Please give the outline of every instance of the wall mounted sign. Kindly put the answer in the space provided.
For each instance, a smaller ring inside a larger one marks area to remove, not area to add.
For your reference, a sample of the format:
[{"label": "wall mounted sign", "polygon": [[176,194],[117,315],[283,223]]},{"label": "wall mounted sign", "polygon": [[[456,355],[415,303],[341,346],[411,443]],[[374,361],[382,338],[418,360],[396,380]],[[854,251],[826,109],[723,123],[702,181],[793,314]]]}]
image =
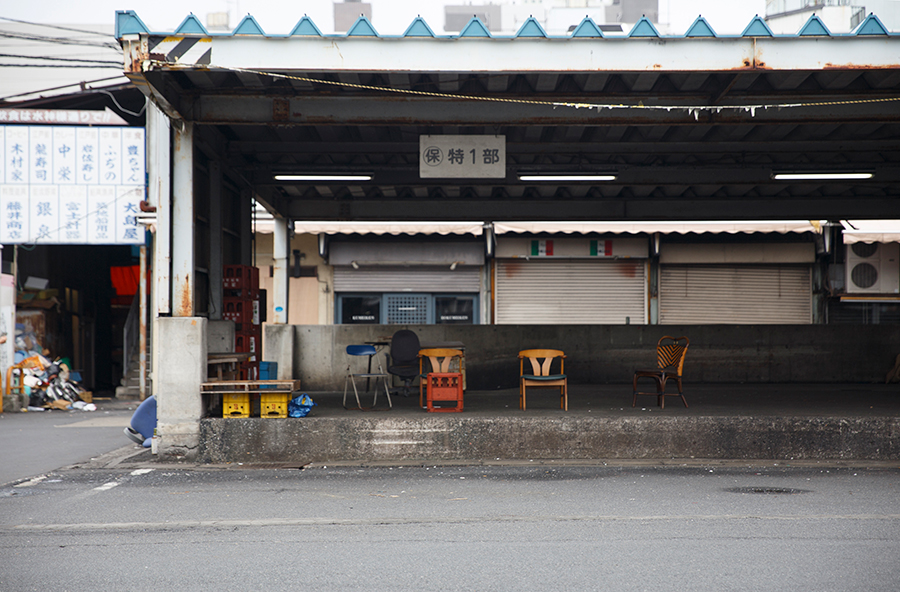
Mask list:
[{"label": "wall mounted sign", "polygon": [[505,136],[493,135],[421,135],[420,140],[420,149],[419,160],[420,178],[506,178],[506,159]]},{"label": "wall mounted sign", "polygon": [[137,223],[140,202],[145,199],[145,129],[135,127],[101,127],[0,125],[0,244],[142,244],[145,239],[143,229]]}]

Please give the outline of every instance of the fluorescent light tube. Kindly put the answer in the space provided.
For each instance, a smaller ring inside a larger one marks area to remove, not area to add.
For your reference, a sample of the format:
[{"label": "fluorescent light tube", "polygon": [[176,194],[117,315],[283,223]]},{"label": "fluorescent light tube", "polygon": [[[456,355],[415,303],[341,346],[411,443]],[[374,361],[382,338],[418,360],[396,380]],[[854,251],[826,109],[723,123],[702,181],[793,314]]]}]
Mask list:
[{"label": "fluorescent light tube", "polygon": [[363,182],[372,180],[372,175],[327,174],[282,174],[280,175],[275,175],[274,179],[280,181],[349,181]]},{"label": "fluorescent light tube", "polygon": [[612,181],[616,179],[615,175],[566,174],[546,175],[534,174],[532,175],[519,175],[519,180],[526,182],[581,182],[604,181]]},{"label": "fluorescent light tube", "polygon": [[873,173],[864,172],[830,173],[817,173],[811,172],[809,173],[777,173],[772,175],[773,180],[861,180],[873,178]]}]

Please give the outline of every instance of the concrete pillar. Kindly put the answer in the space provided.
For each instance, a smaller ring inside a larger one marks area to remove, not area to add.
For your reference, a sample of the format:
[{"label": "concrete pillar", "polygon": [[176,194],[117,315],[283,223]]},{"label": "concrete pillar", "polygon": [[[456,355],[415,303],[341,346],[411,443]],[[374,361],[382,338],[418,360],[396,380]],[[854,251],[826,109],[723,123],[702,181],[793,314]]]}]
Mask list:
[{"label": "concrete pillar", "polygon": [[273,280],[273,292],[271,296],[273,304],[274,318],[270,322],[277,324],[287,324],[289,308],[289,276],[288,271],[289,267],[290,237],[288,219],[276,217],[274,221],[273,252],[274,263]]},{"label": "concrete pillar", "polygon": [[174,140],[172,182],[172,210],[171,221],[172,243],[172,317],[192,317],[195,309],[194,279],[194,225],[193,172],[193,124],[179,120],[174,127]]},{"label": "concrete pillar", "polygon": [[158,359],[155,363],[160,370],[154,390],[157,395],[157,428],[160,458],[173,459],[193,459],[197,456],[199,440],[199,421],[202,415],[200,384],[205,381],[207,368],[207,322],[206,318],[173,317],[157,319],[157,341],[165,345],[159,348]]},{"label": "concrete pillar", "polygon": [[278,380],[294,379],[294,326],[285,324],[275,325],[267,323],[264,327],[265,334],[266,354],[267,361],[275,361],[278,365]]}]

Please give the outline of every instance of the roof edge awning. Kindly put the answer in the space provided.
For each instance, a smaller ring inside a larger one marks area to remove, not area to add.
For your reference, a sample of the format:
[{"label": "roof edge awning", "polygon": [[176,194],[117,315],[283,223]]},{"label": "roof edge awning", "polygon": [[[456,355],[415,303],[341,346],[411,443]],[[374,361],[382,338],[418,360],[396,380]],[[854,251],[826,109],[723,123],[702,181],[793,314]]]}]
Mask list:
[{"label": "roof edge awning", "polygon": [[900,220],[842,220],[841,224],[843,228],[843,242],[846,244],[852,244],[860,242],[865,243],[879,243],[900,242]]},{"label": "roof edge awning", "polygon": [[641,222],[494,222],[493,226],[495,234],[518,233],[609,234],[651,234],[726,233],[730,234],[745,233],[790,233],[821,232],[823,222],[814,220],[772,220],[768,221],[694,221],[672,222],[655,221]]},{"label": "roof edge awning", "polygon": [[434,234],[447,235],[470,235],[481,236],[484,231],[484,223],[480,222],[358,222],[336,221],[294,221],[294,232],[298,234],[326,234],[330,235],[343,234],[400,235]]}]

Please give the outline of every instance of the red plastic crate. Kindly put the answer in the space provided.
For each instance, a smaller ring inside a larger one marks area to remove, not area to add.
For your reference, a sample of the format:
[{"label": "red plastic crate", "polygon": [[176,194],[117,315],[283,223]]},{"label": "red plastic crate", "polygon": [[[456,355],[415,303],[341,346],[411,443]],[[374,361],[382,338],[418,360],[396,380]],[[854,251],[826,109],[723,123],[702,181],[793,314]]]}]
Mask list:
[{"label": "red plastic crate", "polygon": [[223,319],[233,321],[238,324],[242,325],[259,325],[259,304],[258,300],[239,299],[231,298],[223,298],[223,305],[224,309],[222,315]]},{"label": "red plastic crate", "polygon": [[223,267],[223,289],[249,290],[254,294],[259,290],[259,271],[257,267],[244,265],[227,265]]},{"label": "red plastic crate", "polygon": [[259,380],[259,372],[258,361],[250,361],[242,363],[239,372],[240,376],[240,380],[250,380],[252,381]]},{"label": "red plastic crate", "polygon": [[[463,382],[461,373],[428,373],[427,378],[427,412],[463,412]],[[443,403],[455,402],[455,406],[444,405],[434,406],[434,402]]]},{"label": "red plastic crate", "polygon": [[253,333],[235,333],[235,344],[234,351],[238,353],[245,353],[250,352],[256,354],[258,354],[260,350],[261,340],[261,335]]}]

